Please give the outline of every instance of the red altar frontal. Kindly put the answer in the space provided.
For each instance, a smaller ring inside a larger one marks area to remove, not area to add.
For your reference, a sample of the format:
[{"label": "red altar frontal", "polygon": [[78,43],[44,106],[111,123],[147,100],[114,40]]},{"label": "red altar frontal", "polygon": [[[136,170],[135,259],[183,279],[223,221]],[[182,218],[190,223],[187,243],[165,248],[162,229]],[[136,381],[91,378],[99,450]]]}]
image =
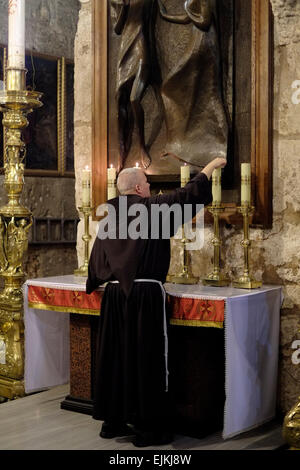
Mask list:
[{"label": "red altar frontal", "polygon": [[[269,286],[253,291],[244,291],[236,289],[166,284],[170,322],[169,335],[169,384],[179,429],[183,433],[199,436],[222,429],[224,439],[274,418],[275,412],[279,327],[279,316],[281,300],[281,287]],[[93,382],[95,370],[94,354],[98,327],[98,322],[104,288],[100,288],[89,296],[85,292],[85,280],[72,276],[31,280],[25,282],[25,389],[27,393],[70,381],[70,394],[61,404],[62,408],[92,414]],[[262,344],[259,350],[261,357],[256,357],[258,342]],[[261,375],[261,381],[258,386],[257,378]],[[255,399],[255,411],[250,409],[254,404]],[[262,375],[261,366],[266,367]],[[224,336],[224,322],[226,332]]]}]

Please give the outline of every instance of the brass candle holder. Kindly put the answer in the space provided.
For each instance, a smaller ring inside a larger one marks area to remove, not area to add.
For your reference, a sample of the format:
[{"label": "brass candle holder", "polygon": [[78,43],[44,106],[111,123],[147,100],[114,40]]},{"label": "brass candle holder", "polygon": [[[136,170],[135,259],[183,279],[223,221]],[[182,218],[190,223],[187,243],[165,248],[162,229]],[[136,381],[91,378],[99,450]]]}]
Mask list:
[{"label": "brass candle holder", "polygon": [[22,286],[26,275],[23,268],[24,261],[28,248],[28,233],[32,223],[32,215],[30,211],[21,205],[20,200],[24,185],[24,161],[26,153],[26,146],[22,139],[22,130],[28,126],[27,114],[43,105],[40,101],[41,93],[26,90],[26,70],[8,66],[5,84],[5,90],[0,91],[0,109],[3,113],[3,125],[5,129],[4,166],[5,173],[4,184],[8,198],[7,204],[0,208],[0,274],[4,281],[4,288],[0,295],[0,337],[1,345],[4,350],[4,361],[0,365],[0,396],[11,399],[24,395],[24,345],[23,298]]},{"label": "brass candle holder", "polygon": [[74,271],[74,275],[77,276],[87,277],[88,275],[89,253],[89,244],[92,237],[89,233],[89,219],[91,214],[93,210],[93,207],[89,206],[83,206],[78,208],[81,213],[83,213],[84,217],[84,236],[83,234],[82,239],[84,242],[84,262],[82,266]]},{"label": "brass candle holder", "polygon": [[300,395],[298,401],[286,415],[285,415],[282,432],[284,440],[289,444],[291,450],[300,450]]},{"label": "brass candle holder", "polygon": [[208,211],[213,215],[214,221],[214,237],[212,241],[214,248],[214,255],[213,262],[214,266],[213,271],[208,277],[202,280],[203,285],[209,286],[218,287],[228,286],[231,281],[229,277],[221,272],[220,263],[220,256],[222,241],[221,243],[219,224],[219,218],[220,214],[224,212],[225,208],[221,203],[216,203],[209,206]]},{"label": "brass candle holder", "polygon": [[190,285],[199,283],[199,278],[193,276],[191,269],[191,262],[189,250],[188,251],[186,246],[189,242],[185,235],[184,226],[183,229],[183,239],[182,237],[181,242],[183,253],[183,263],[182,270],[180,273],[173,275],[168,275],[166,280],[171,283],[178,284],[185,284]]},{"label": "brass candle holder", "polygon": [[250,275],[249,264],[249,252],[251,244],[251,240],[249,238],[249,220],[250,216],[254,213],[254,207],[247,203],[245,203],[238,207],[238,211],[243,215],[243,230],[244,234],[241,244],[243,248],[244,252],[244,271],[242,276],[233,282],[233,287],[237,288],[246,289],[254,289],[262,287],[262,282],[254,280]]}]

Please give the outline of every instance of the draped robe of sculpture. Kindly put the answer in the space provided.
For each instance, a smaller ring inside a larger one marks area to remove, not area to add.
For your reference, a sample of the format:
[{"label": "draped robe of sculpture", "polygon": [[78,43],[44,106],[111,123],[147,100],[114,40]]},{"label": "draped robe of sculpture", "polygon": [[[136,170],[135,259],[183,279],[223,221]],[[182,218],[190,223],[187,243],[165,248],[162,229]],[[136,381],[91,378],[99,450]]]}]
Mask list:
[{"label": "draped robe of sculpture", "polygon": [[[156,0],[110,0],[111,8],[111,15],[115,33],[121,36],[118,61],[116,93],[118,120],[119,142],[119,148],[121,160],[121,168],[123,167],[131,147],[134,124],[136,124],[140,148],[140,156],[142,164],[146,169],[151,163],[151,158],[146,147],[144,132],[144,112],[141,101],[149,83],[153,85],[158,76],[155,49],[153,38],[153,31],[156,14],[155,10]],[[159,101],[158,88],[154,86],[156,97]]]},{"label": "draped robe of sculpture", "polygon": [[[185,13],[181,15],[171,15],[166,12],[163,1],[159,0],[160,13],[163,19],[180,25],[189,23],[191,28],[191,38],[187,49],[177,64],[163,80],[161,93],[164,105],[167,133],[167,140],[165,148],[165,154],[175,155],[182,160],[191,164],[201,166],[206,164],[216,157],[227,157],[228,122],[223,99],[220,54],[216,9],[213,1],[207,0],[187,0],[184,5]],[[178,28],[178,36],[180,39],[180,32]]]}]

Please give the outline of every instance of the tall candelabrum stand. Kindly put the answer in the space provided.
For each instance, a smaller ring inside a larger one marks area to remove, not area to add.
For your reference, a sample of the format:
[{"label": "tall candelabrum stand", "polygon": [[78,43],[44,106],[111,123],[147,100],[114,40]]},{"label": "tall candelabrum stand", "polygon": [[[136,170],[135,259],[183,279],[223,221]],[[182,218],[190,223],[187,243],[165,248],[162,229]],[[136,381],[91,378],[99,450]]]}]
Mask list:
[{"label": "tall candelabrum stand", "polygon": [[84,236],[83,234],[82,239],[84,242],[84,261],[83,265],[74,271],[74,275],[76,276],[87,277],[88,275],[89,253],[89,247],[90,241],[92,238],[89,232],[89,219],[91,214],[93,210],[93,207],[89,206],[83,206],[78,208],[81,213],[83,213],[84,217]]},{"label": "tall candelabrum stand", "polygon": [[249,259],[249,252],[251,245],[251,241],[249,237],[249,221],[250,217],[254,212],[254,207],[249,204],[242,204],[237,210],[242,214],[243,218],[243,239],[241,243],[244,251],[244,269],[243,274],[240,278],[236,279],[233,283],[233,287],[243,289],[254,289],[262,287],[262,282],[255,280],[250,276]]},{"label": "tall candelabrum stand", "polygon": [[[199,283],[199,278],[194,276],[191,269],[191,259],[189,249],[188,251],[187,246],[190,242],[186,237],[184,226],[182,228],[182,238],[180,242],[181,244],[183,256],[182,257],[182,270],[174,275],[168,275],[166,279],[168,282],[176,284],[184,284],[191,285]],[[181,187],[184,187],[189,181],[190,177],[189,173],[189,169],[186,165],[186,167],[182,167],[183,171],[181,174]]]},{"label": "tall candelabrum stand", "polygon": [[220,260],[221,246],[222,244],[220,236],[219,219],[220,215],[224,212],[225,208],[221,203],[216,203],[208,208],[209,212],[213,215],[214,221],[214,237],[212,241],[214,248],[214,263],[213,272],[207,276],[208,277],[202,280],[203,285],[217,287],[228,286],[231,281],[229,277],[221,272],[220,264]]},{"label": "tall candelabrum stand", "polygon": [[27,114],[43,105],[40,101],[41,93],[26,90],[26,69],[15,67],[7,67],[6,88],[0,92],[0,109],[3,114],[3,125],[6,130],[4,161],[5,176],[4,183],[8,198],[8,203],[0,209],[0,274],[4,281],[4,288],[0,295],[0,342],[1,350],[0,373],[0,396],[10,399],[24,396],[24,349],[23,298],[22,286],[25,280],[26,274],[23,269],[23,265],[28,248],[28,233],[32,223],[32,215],[30,211],[21,205],[20,200],[24,185],[24,160],[26,153],[26,146],[22,139],[22,130],[28,126]]}]

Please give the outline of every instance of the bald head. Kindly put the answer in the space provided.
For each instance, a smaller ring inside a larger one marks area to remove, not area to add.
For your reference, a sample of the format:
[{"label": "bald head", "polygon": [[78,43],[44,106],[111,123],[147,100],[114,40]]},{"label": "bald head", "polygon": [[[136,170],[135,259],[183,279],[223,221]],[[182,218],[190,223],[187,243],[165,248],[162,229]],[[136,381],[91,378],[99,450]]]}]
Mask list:
[{"label": "bald head", "polygon": [[121,195],[136,194],[140,195],[142,197],[149,197],[150,195],[149,183],[147,181],[146,175],[142,169],[134,167],[135,168],[128,168],[121,171],[118,177],[117,182],[117,186],[118,190]]}]

